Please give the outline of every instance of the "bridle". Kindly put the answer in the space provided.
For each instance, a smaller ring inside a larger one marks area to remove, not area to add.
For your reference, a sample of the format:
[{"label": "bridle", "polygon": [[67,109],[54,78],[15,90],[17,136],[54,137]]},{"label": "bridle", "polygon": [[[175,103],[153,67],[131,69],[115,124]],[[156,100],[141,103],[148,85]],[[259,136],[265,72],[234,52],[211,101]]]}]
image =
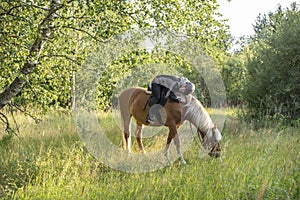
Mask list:
[{"label": "bridle", "polygon": [[[200,148],[204,147],[202,145],[203,140],[202,142],[202,138],[200,138],[200,134],[196,134],[198,133],[195,134],[199,136],[198,137],[196,136],[199,140],[199,142],[197,142]],[[216,147],[218,143],[217,141],[213,146],[211,150],[209,151],[210,153],[213,152]],[[194,132],[193,131],[191,123],[192,124],[190,121],[190,128],[193,136],[195,136]]]},{"label": "bridle", "polygon": [[[193,135],[195,135],[192,128],[192,124],[193,123],[189,122],[191,131],[193,136],[196,137],[199,139],[199,143],[197,140],[197,144],[198,144],[201,149],[202,147],[202,138],[200,138],[200,135],[196,133],[196,136]],[[197,137],[197,136],[198,136],[199,137]]]}]

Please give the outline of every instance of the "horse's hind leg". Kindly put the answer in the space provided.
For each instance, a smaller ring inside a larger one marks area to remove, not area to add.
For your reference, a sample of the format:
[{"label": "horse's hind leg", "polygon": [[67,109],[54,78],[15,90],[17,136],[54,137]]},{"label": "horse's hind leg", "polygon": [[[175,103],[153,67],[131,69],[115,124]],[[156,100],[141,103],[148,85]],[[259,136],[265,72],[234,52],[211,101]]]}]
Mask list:
[{"label": "horse's hind leg", "polygon": [[164,155],[169,162],[170,158],[169,160],[169,154],[170,144],[173,138],[169,135],[171,134],[168,135],[167,143],[165,149]]},{"label": "horse's hind leg", "polygon": [[142,153],[146,153],[144,149],[144,147],[142,141],[142,131],[143,125],[141,125],[137,124],[137,129],[136,127],[135,135],[139,148]]},{"label": "horse's hind leg", "polygon": [[123,113],[122,116],[122,131],[123,139],[124,149],[128,151],[129,154],[131,151],[131,138],[130,127],[131,115],[127,114],[127,115]]},{"label": "horse's hind leg", "polygon": [[129,154],[131,151],[131,134],[129,130],[125,128],[123,132],[124,148]]}]

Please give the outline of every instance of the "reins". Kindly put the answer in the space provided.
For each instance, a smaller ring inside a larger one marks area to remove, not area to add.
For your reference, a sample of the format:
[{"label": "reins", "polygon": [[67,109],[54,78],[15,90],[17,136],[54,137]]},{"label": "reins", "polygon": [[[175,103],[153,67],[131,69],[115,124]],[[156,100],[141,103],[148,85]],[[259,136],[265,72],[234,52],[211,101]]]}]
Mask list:
[{"label": "reins", "polygon": [[[198,134],[199,143],[197,140],[197,142],[200,148],[202,148],[201,142],[202,144],[202,140],[199,135],[199,134],[196,133],[196,134],[196,138]],[[192,126],[191,124],[193,123],[189,122],[191,131],[193,136],[194,134],[195,135],[193,131]],[[194,136],[194,137],[195,137],[195,136]]]},{"label": "reins", "polygon": [[[200,149],[201,149],[204,147],[200,144],[202,144],[202,139],[201,139],[199,134],[196,133],[198,136],[199,141],[197,141],[198,146],[199,144]],[[191,131],[193,136],[195,135],[192,128],[191,123],[192,122],[189,122]],[[215,144],[211,150],[212,152],[216,147],[216,146]]]}]

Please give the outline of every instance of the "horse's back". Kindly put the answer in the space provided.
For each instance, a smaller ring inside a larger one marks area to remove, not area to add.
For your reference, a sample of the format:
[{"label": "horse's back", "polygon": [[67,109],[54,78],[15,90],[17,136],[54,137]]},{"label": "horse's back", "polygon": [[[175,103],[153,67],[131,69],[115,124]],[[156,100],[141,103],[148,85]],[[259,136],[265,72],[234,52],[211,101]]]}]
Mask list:
[{"label": "horse's back", "polygon": [[[132,87],[126,89],[122,91],[119,97],[119,101],[121,114],[123,116],[134,116],[135,119],[140,122],[144,124],[147,115],[149,111],[149,106],[147,106],[147,102],[150,96],[150,95],[146,93],[146,89],[144,88],[136,87]],[[181,120],[181,109],[180,104],[176,102],[172,102],[168,101],[164,108],[167,113],[167,116],[166,123],[179,123]]]},{"label": "horse's back", "polygon": [[121,93],[119,97],[119,102],[123,104],[127,102],[127,105],[135,98],[138,96],[143,95],[141,96],[146,96],[150,97],[146,94],[146,90],[145,88],[137,87],[133,87],[125,89],[121,92]]},{"label": "horse's back", "polygon": [[150,95],[146,94],[146,90],[145,88],[137,87],[132,87],[130,88],[124,89],[121,93],[119,97],[119,103],[121,111],[121,112],[125,112],[126,109],[131,115],[132,113],[131,111],[134,106],[136,109],[137,105],[139,109],[141,106],[139,105],[144,104],[145,105],[149,96]]}]

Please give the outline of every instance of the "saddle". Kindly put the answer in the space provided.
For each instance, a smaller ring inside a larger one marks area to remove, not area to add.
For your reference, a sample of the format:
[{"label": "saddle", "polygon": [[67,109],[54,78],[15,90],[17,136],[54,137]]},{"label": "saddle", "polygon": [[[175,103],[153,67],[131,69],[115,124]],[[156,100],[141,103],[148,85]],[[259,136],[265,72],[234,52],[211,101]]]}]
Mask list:
[{"label": "saddle", "polygon": [[[168,101],[168,100],[179,103],[179,99],[177,99],[176,95],[171,91],[167,89],[162,89],[161,92],[161,97],[158,101],[154,96],[151,95],[152,93],[149,89],[148,91],[147,89],[146,94],[150,95],[144,107],[144,111],[146,108],[148,104],[150,107],[154,105],[154,104],[158,104],[162,106],[163,108]],[[161,125],[162,123],[163,125],[163,121],[161,116],[160,115],[159,111],[159,107],[155,107],[157,108],[150,110],[151,114],[155,116],[155,117]]]},{"label": "saddle", "polygon": [[145,109],[147,105],[151,106],[155,104],[160,104],[162,106],[164,106],[167,102],[169,100],[173,102],[175,102],[179,103],[179,98],[177,98],[177,97],[174,93],[169,90],[166,90],[162,89],[161,94],[161,98],[158,103],[157,102],[156,98],[152,96],[152,91],[148,90],[145,91],[146,94],[151,96],[148,99],[146,104],[145,107]]}]

